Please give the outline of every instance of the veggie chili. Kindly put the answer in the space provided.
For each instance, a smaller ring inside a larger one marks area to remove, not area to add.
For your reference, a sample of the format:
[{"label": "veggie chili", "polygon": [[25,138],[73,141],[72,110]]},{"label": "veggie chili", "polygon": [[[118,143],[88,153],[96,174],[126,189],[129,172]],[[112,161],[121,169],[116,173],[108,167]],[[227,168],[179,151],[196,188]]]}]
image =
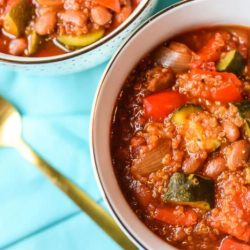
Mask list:
[{"label": "veggie chili", "polygon": [[52,56],[65,53],[69,51],[78,49],[93,43],[112,31],[127,19],[139,2],[138,0],[0,0],[0,24],[1,28],[0,39],[0,52],[21,56],[35,56],[39,57]]},{"label": "veggie chili", "polygon": [[115,109],[111,132],[111,148],[113,163],[117,178],[125,196],[134,211],[147,227],[167,242],[180,249],[241,249],[250,250],[250,121],[250,65],[249,61],[250,41],[250,28],[235,26],[219,26],[191,31],[177,36],[163,44],[147,55],[130,74],[119,96]]}]

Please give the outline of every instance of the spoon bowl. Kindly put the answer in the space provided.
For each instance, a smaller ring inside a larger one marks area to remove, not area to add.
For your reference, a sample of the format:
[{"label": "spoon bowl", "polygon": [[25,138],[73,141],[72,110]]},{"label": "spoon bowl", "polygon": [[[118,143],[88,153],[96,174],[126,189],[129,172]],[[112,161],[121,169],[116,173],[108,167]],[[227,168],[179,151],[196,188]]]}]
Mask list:
[{"label": "spoon bowl", "polygon": [[17,146],[20,142],[21,140],[22,126],[22,122],[21,117],[19,113],[15,108],[15,107],[5,100],[4,98],[0,97],[0,146],[3,147],[13,147]]}]

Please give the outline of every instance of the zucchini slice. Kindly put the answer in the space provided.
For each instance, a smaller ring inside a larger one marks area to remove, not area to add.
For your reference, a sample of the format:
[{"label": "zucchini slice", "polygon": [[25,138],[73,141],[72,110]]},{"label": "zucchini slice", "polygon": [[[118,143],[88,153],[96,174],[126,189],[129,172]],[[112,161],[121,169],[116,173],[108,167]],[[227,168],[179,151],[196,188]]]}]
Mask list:
[{"label": "zucchini slice", "polygon": [[186,104],[175,112],[173,114],[171,118],[171,120],[175,125],[180,126],[186,126],[186,131],[187,131],[184,136],[187,142],[188,141],[198,145],[200,149],[201,148],[207,151],[211,152],[217,149],[221,144],[221,142],[216,138],[210,138],[206,137],[205,133],[205,129],[200,125],[189,119],[191,114],[201,112],[203,111],[201,107],[196,105],[190,104]]},{"label": "zucchini slice", "polygon": [[37,35],[36,31],[33,31],[28,37],[28,54],[29,56],[35,54],[37,51],[42,41],[42,37],[38,34]]},{"label": "zucchini slice", "polygon": [[246,167],[244,170],[245,178],[247,184],[250,184],[250,167]]},{"label": "zucchini slice", "polygon": [[244,128],[243,126],[244,133],[247,138],[250,138],[250,101],[246,100],[245,101],[234,103],[232,104],[237,107],[241,116],[245,121]]},{"label": "zucchini slice", "polygon": [[185,137],[186,141],[191,142],[194,144],[198,145],[199,147],[200,148],[209,152],[212,152],[219,148],[221,144],[221,141],[216,137],[207,137],[205,133],[205,128],[198,124],[192,121],[189,121],[188,128],[188,133],[186,133]]},{"label": "zucchini slice", "polygon": [[4,17],[3,20],[3,27],[5,31],[17,37],[21,36],[25,31],[27,25],[32,18],[32,7],[31,3],[27,0],[19,0],[18,2],[10,7],[10,9]]},{"label": "zucchini slice", "polygon": [[101,38],[102,38],[104,34],[104,30],[101,29],[88,34],[76,36],[68,35],[62,35],[57,37],[57,41],[58,41],[62,44],[68,48],[78,48],[87,46],[95,42]]},{"label": "zucchini slice", "polygon": [[187,123],[190,115],[195,112],[201,112],[202,110],[202,108],[200,106],[191,104],[186,104],[173,113],[172,118],[171,116],[171,121],[172,121],[178,126],[179,126],[183,125]]},{"label": "zucchini slice", "polygon": [[210,210],[214,205],[214,183],[212,179],[205,178],[198,175],[181,173],[177,172],[179,173],[175,173],[171,176],[167,191],[163,197],[164,202],[168,202],[180,205],[185,205],[199,208],[205,210]]},{"label": "zucchini slice", "polygon": [[246,67],[246,62],[242,55],[236,50],[232,50],[227,53],[226,53],[225,57],[220,60],[216,67],[218,71],[226,72],[230,72],[236,74],[236,75],[240,75],[244,69],[245,65]]}]

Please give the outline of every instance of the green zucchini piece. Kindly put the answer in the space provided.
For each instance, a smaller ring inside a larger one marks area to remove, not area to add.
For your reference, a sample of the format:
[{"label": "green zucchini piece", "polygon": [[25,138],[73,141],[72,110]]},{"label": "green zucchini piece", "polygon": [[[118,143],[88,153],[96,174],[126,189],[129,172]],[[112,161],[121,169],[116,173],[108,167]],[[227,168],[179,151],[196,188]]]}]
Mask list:
[{"label": "green zucchini piece", "polygon": [[250,184],[250,167],[246,167],[244,170],[245,178],[247,184]]},{"label": "green zucchini piece", "polygon": [[214,183],[212,179],[205,178],[198,175],[190,174],[179,173],[175,173],[171,176],[167,191],[163,197],[164,202],[168,202],[180,205],[185,205],[202,209],[207,210],[213,208],[214,204]]},{"label": "green zucchini piece", "polygon": [[231,72],[237,75],[240,75],[244,69],[244,68],[246,65],[246,61],[240,53],[236,50],[232,50],[227,53],[226,53],[225,57],[220,60],[216,67],[218,71],[227,72]]},{"label": "green zucchini piece", "polygon": [[209,152],[213,152],[214,151],[218,148],[220,147],[221,143],[219,139],[215,137],[207,137],[205,133],[205,128],[198,124],[190,120],[188,124],[189,132],[186,136],[185,134],[185,139],[188,141],[198,145],[199,147],[200,148],[205,150]]},{"label": "green zucchini piece", "polygon": [[104,34],[104,30],[98,30],[91,33],[83,35],[76,36],[68,35],[62,35],[57,37],[57,41],[59,41],[59,42],[67,47],[72,48],[72,47],[77,48],[83,47],[91,44],[102,38]]},{"label": "green zucchini piece", "polygon": [[250,120],[250,101],[246,100],[243,100],[245,101],[233,103],[233,105],[237,107],[242,118],[247,119],[245,120]]},{"label": "green zucchini piece", "polygon": [[203,111],[201,107],[196,105],[190,104],[186,104],[175,112],[173,114],[171,118],[171,120],[175,125],[180,126],[186,125],[186,127],[189,133],[185,135],[185,139],[196,144],[201,148],[207,151],[211,152],[217,149],[221,144],[221,142],[216,138],[207,138],[205,134],[204,128],[201,125],[197,124],[189,119],[190,115],[196,112],[201,112]]},{"label": "green zucchini piece", "polygon": [[190,115],[195,112],[201,112],[202,110],[203,109],[199,106],[191,104],[186,104],[173,113],[172,118],[171,116],[171,121],[173,121],[178,126],[186,124]]},{"label": "green zucchini piece", "polygon": [[32,19],[32,6],[28,0],[19,0],[17,3],[10,7],[10,9],[4,17],[3,22],[3,27],[5,31],[17,37],[21,36],[25,31],[26,27],[31,19]]},{"label": "green zucchini piece", "polygon": [[28,55],[32,55],[36,53],[42,41],[42,37],[34,31],[28,36]]},{"label": "green zucchini piece", "polygon": [[203,142],[203,148],[209,152],[212,152],[219,148],[221,145],[221,141],[216,138],[206,138],[208,139],[204,139]]},{"label": "green zucchini piece", "polygon": [[245,119],[245,123],[243,128],[245,136],[248,138],[250,138],[250,121],[246,120]]},{"label": "green zucchini piece", "polygon": [[199,146],[201,148],[207,151],[211,152],[217,149],[221,144],[221,142],[216,138],[207,138],[205,134],[204,128],[201,125],[197,124],[189,119],[190,115],[197,112],[201,112],[203,111],[201,107],[196,105],[190,104],[186,104],[173,113],[171,120],[175,125],[180,126],[186,125],[187,129],[189,133],[185,135],[185,139],[188,141],[193,142]]},{"label": "green zucchini piece", "polygon": [[244,128],[243,126],[244,133],[247,138],[250,138],[250,101],[246,100],[245,101],[234,103],[232,104],[237,107],[239,112],[241,116],[245,121]]}]

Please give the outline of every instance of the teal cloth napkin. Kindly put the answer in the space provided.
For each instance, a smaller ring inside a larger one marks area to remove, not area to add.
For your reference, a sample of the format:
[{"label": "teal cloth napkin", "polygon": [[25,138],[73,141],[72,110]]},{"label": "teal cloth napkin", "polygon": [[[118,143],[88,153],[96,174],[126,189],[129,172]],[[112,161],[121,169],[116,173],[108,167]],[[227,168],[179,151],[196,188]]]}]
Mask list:
[{"label": "teal cloth napkin", "polygon": [[[60,77],[33,77],[11,72],[4,72],[0,67],[0,94],[13,103],[21,112],[23,116],[23,133],[26,140],[35,150],[57,169],[73,180],[101,205],[105,206],[95,181],[91,166],[89,151],[89,130],[90,112],[95,91],[99,80],[107,64],[105,64],[84,72]],[[119,249],[118,245],[111,239],[74,204],[59,190],[48,181],[35,167],[24,160],[13,148],[0,149],[0,249],[23,250],[33,249],[38,250],[52,250]],[[160,0],[157,11],[177,1]]]}]

